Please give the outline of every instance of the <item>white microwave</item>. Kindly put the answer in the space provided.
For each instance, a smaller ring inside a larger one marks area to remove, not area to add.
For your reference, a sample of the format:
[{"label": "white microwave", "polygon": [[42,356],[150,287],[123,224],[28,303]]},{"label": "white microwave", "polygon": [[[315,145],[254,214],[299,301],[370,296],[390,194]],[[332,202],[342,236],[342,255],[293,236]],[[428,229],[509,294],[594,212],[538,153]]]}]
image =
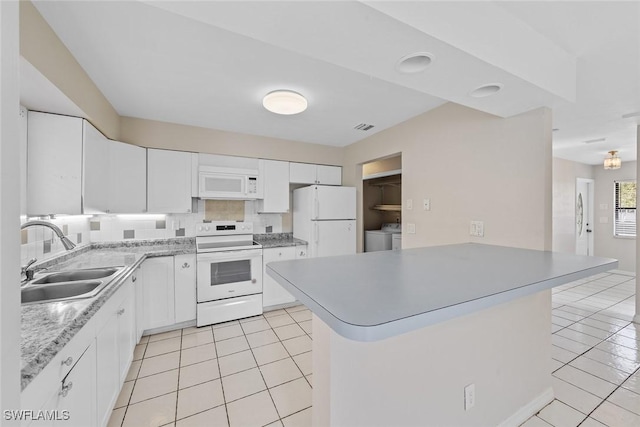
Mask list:
[{"label": "white microwave", "polygon": [[245,169],[239,169],[208,166],[199,166],[198,194],[201,199],[233,199],[248,200],[260,198],[259,185],[259,173],[257,170]]}]

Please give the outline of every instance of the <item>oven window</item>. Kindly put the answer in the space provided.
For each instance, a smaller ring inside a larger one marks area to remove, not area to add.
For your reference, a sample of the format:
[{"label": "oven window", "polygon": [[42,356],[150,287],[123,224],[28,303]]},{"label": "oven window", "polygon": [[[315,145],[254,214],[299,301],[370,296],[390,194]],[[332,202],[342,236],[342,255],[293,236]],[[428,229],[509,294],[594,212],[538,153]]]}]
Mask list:
[{"label": "oven window", "polygon": [[230,261],[214,263],[211,263],[210,267],[211,271],[211,286],[233,283],[249,281],[251,280],[251,260],[239,260],[237,261]]}]

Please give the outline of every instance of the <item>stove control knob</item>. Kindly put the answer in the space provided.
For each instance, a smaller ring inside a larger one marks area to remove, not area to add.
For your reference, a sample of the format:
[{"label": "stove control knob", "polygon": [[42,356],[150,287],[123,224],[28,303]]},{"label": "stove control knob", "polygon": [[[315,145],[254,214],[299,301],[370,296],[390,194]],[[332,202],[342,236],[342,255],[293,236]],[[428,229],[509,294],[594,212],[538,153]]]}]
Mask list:
[{"label": "stove control knob", "polygon": [[203,227],[205,228],[205,231],[209,231],[210,229],[210,227],[208,226]]}]

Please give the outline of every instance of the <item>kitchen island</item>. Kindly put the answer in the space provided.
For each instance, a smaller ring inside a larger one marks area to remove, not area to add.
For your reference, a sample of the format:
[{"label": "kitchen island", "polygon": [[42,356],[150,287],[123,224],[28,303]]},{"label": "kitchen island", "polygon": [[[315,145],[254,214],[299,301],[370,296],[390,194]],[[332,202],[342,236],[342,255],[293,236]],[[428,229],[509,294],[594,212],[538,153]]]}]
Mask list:
[{"label": "kitchen island", "polygon": [[461,244],[445,246],[270,263],[266,271],[313,312],[313,366],[314,378],[313,421],[315,426],[496,426],[519,425],[553,399],[551,385],[550,288],[616,268],[616,260],[540,251],[476,244]]}]

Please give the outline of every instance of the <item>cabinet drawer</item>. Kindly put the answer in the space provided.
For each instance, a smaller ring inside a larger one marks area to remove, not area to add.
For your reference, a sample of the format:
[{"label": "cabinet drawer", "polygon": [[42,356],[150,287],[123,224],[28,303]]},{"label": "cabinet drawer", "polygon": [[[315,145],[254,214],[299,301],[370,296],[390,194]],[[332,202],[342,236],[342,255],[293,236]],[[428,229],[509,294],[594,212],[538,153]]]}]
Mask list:
[{"label": "cabinet drawer", "polygon": [[296,246],[291,246],[287,247],[282,247],[263,249],[263,261],[265,264],[269,262],[288,260],[295,259],[296,257]]}]

